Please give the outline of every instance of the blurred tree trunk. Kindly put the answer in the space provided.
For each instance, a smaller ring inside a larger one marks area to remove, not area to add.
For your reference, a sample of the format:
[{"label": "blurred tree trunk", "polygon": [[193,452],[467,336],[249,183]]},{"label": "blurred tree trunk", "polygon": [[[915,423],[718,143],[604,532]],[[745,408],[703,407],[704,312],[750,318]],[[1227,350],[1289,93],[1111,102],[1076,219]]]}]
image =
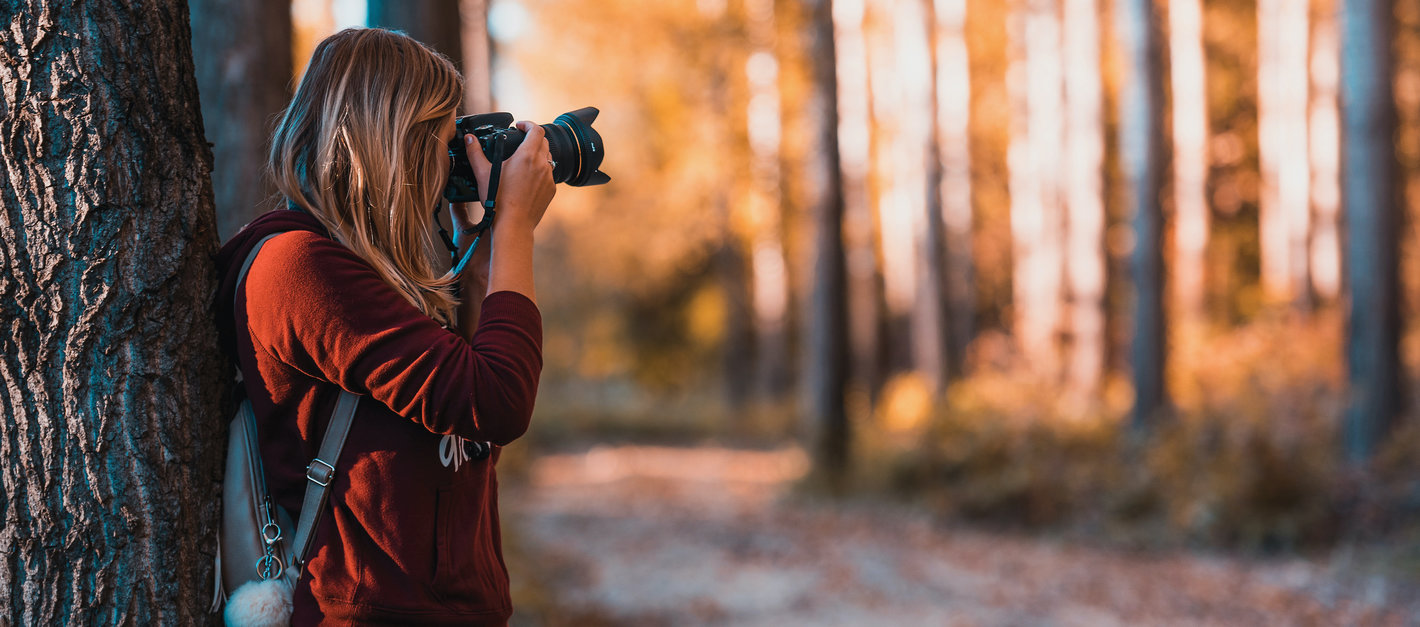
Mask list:
[{"label": "blurred tree trunk", "polygon": [[219,351],[208,305],[215,287],[212,260],[217,241],[210,175],[212,157],[203,137],[185,1],[61,3],[33,0],[10,3],[9,25],[0,36],[0,137],[7,182],[0,190],[0,299],[8,331],[0,338],[0,397],[5,417],[0,423],[0,556],[0,625],[197,624],[208,622],[217,511],[213,507],[223,454],[223,411],[231,370]]},{"label": "blurred tree trunk", "polygon": [[971,76],[966,37],[967,0],[934,0],[932,7],[934,40],[934,134],[938,148],[936,156],[941,168],[941,177],[936,191],[941,205],[941,218],[944,231],[945,331],[946,368],[949,376],[958,377],[965,375],[966,353],[975,333],[975,271],[972,246],[973,204],[970,142]]},{"label": "blurred tree trunk", "polygon": [[778,27],[773,0],[747,0],[743,6],[751,50],[740,66],[747,81],[748,95],[743,132],[748,141],[750,158],[746,199],[750,249],[747,258],[750,266],[755,367],[744,369],[759,381],[758,396],[769,400],[781,398],[792,385],[787,326],[791,290],[784,243],[785,229],[783,217],[784,193],[782,182],[782,116],[780,56],[776,51]]},{"label": "blurred tree trunk", "polygon": [[1133,318],[1134,324],[1131,355],[1135,393],[1133,420],[1136,427],[1147,428],[1165,405],[1164,368],[1165,361],[1162,254],[1162,212],[1159,204],[1162,178],[1160,139],[1162,132],[1161,82],[1158,61],[1158,46],[1153,0],[1119,0],[1115,5],[1115,28],[1122,69],[1119,110],[1119,150],[1121,166],[1129,194],[1128,199],[1135,239],[1131,262],[1134,295]]},{"label": "blurred tree trunk", "polygon": [[924,355],[918,343],[931,340],[920,336],[924,331],[936,334],[922,319],[918,296],[925,267],[921,256],[927,203],[926,155],[930,121],[929,100],[930,61],[923,24],[903,15],[914,8],[915,0],[867,0],[864,25],[865,47],[867,56],[871,114],[870,187],[878,218],[878,251],[881,256],[885,311],[884,344],[885,376],[901,370],[920,369]]},{"label": "blurred tree trunk", "polygon": [[838,130],[842,176],[847,277],[848,313],[853,378],[866,388],[870,404],[875,405],[888,373],[886,346],[886,309],[883,290],[884,281],[878,254],[879,229],[874,214],[869,184],[872,150],[871,86],[869,82],[869,60],[864,31],[865,6],[863,0],[840,0],[834,4],[835,35],[838,54],[837,70],[839,119]]},{"label": "blurred tree trunk", "polygon": [[1010,168],[1011,222],[1015,264],[1013,270],[1013,328],[1019,347],[1032,372],[1051,381],[1059,377],[1061,362],[1057,339],[1061,333],[1064,274],[1064,212],[1060,201],[1063,139],[1063,92],[1059,17],[1057,0],[1030,0],[1013,17],[1010,35],[1014,51],[1011,89],[1013,104],[1012,136],[1008,159]]},{"label": "blurred tree trunk", "polygon": [[1258,96],[1259,156],[1262,177],[1259,222],[1263,288],[1269,300],[1293,300],[1305,306],[1309,304],[1310,287],[1307,240],[1310,229],[1310,173],[1308,163],[1299,156],[1307,154],[1307,140],[1309,0],[1258,0]]},{"label": "blurred tree trunk", "polygon": [[402,31],[415,39],[432,47],[452,60],[462,71],[463,61],[461,27],[464,23],[460,16],[460,0],[367,0],[367,22],[369,26]]},{"label": "blurred tree trunk", "polygon": [[1205,300],[1205,255],[1209,240],[1210,208],[1207,198],[1209,162],[1208,144],[1209,140],[1205,57],[1203,47],[1203,17],[1201,0],[1169,0],[1170,66],[1173,103],[1172,125],[1174,184],[1174,209],[1175,221],[1172,280],[1175,309],[1183,320],[1197,323],[1203,320]]},{"label": "blurred tree trunk", "polygon": [[226,240],[248,222],[275,205],[275,187],[264,171],[272,120],[285,106],[290,97],[292,29],[290,0],[194,0],[190,3],[196,73],[209,142],[213,145],[214,168],[212,178],[220,238]]},{"label": "blurred tree trunk", "polygon": [[811,68],[811,84],[807,112],[816,127],[808,151],[812,163],[807,172],[813,235],[812,253],[814,260],[810,301],[807,313],[807,342],[804,368],[809,418],[815,422],[813,456],[818,471],[833,490],[845,488],[850,454],[850,436],[844,400],[847,365],[847,335],[844,252],[842,225],[844,211],[839,160],[836,65],[832,0],[808,0],[802,4],[806,19],[806,47]]},{"label": "blurred tree trunk", "polygon": [[465,88],[465,113],[476,113],[494,111],[495,101],[492,92],[492,71],[494,51],[488,28],[488,15],[490,0],[459,0],[458,9],[461,26],[462,69]]},{"label": "blurred tree trunk", "polygon": [[[721,186],[714,191],[715,210],[722,220],[720,227],[722,242],[713,260],[724,303],[724,325],[721,345],[722,371],[726,403],[738,417],[747,417],[744,408],[756,390],[755,315],[753,296],[754,267],[748,243],[753,241],[748,214],[752,211],[753,191],[742,186]],[[745,127],[751,113],[740,107],[748,82],[743,71],[746,53],[738,49],[724,48],[710,59],[707,73],[712,110],[724,112],[723,123],[717,135],[725,145],[714,148],[722,154],[745,154],[751,152],[750,139]],[[735,180],[743,180],[751,176],[752,166],[743,159],[733,160],[726,175]],[[710,29],[719,31],[727,28],[728,16],[723,11],[705,17],[711,21]]]},{"label": "blurred tree trunk", "polygon": [[1401,365],[1399,359],[1400,319],[1397,269],[1400,210],[1396,190],[1397,165],[1393,141],[1397,121],[1392,97],[1391,36],[1391,3],[1380,0],[1341,0],[1341,33],[1342,201],[1347,217],[1346,271],[1350,294],[1347,329],[1347,356],[1351,394],[1344,427],[1346,456],[1355,463],[1370,459],[1401,409]]},{"label": "blurred tree trunk", "polygon": [[[945,177],[940,156],[944,146],[943,129],[939,126],[936,45],[937,38],[935,12],[930,0],[917,0],[910,2],[899,2],[896,11],[898,33],[895,37],[900,48],[899,58],[920,54],[928,59],[919,77],[907,76],[906,85],[921,86],[908,91],[913,97],[902,99],[904,104],[921,112],[923,125],[908,124],[908,128],[918,127],[920,136],[908,144],[910,156],[914,151],[924,184],[920,189],[924,199],[919,208],[916,248],[917,278],[913,316],[913,342],[915,367],[936,395],[945,393],[950,376],[955,374],[948,365],[949,319],[947,305],[947,289],[945,229],[943,218],[946,202],[955,202],[956,198],[943,188]],[[899,66],[901,71],[910,66]]]},{"label": "blurred tree trunk", "polygon": [[1311,89],[1308,149],[1311,163],[1313,220],[1310,238],[1310,258],[1312,289],[1321,301],[1335,301],[1341,290],[1340,206],[1341,202],[1340,178],[1339,63],[1339,49],[1335,3],[1330,0],[1317,0],[1314,6],[1310,69]]},{"label": "blurred tree trunk", "polygon": [[754,368],[748,367],[755,362],[754,312],[751,289],[751,267],[740,236],[732,224],[732,209],[728,198],[721,197],[718,211],[728,218],[725,226],[725,240],[715,259],[716,266],[725,300],[725,320],[722,369],[728,405],[735,410],[742,409],[756,390]]},{"label": "blurred tree trunk", "polygon": [[294,83],[298,84],[318,43],[333,32],[335,21],[333,10],[330,0],[290,0],[292,7],[292,43],[291,50],[294,73]]},{"label": "blurred tree trunk", "polygon": [[1065,377],[1076,401],[1085,402],[1097,396],[1104,371],[1106,345],[1105,318],[1106,261],[1104,244],[1105,212],[1103,194],[1104,134],[1098,4],[1095,0],[1064,0],[1063,53],[1066,122],[1065,145],[1066,256],[1065,266],[1070,347]]}]

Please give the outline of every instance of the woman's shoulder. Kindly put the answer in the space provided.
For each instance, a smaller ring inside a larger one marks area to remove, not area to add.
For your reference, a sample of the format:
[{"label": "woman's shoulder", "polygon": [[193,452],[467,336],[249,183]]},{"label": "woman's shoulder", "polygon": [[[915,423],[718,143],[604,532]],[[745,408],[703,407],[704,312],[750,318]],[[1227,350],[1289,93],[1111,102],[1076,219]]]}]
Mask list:
[{"label": "woman's shoulder", "polygon": [[338,242],[321,234],[305,231],[291,231],[278,234],[267,241],[247,272],[247,302],[258,302],[278,311],[294,306],[306,309],[319,303],[333,305],[333,300],[361,302],[369,304],[399,299],[366,261]]}]

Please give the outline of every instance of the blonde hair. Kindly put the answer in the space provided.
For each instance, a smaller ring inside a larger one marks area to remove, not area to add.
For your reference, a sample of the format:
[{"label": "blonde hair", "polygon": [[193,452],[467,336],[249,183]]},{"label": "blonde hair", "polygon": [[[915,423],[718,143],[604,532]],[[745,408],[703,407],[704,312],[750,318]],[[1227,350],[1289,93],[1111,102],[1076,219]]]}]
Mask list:
[{"label": "blonde hair", "polygon": [[429,219],[448,170],[440,134],[463,98],[461,77],[451,60],[404,34],[381,29],[347,29],[325,39],[316,47],[306,71],[274,133],[268,164],[278,191],[321,221],[339,241],[369,263],[395,290],[433,319],[446,324],[452,321],[456,302],[451,289],[457,279],[435,264],[442,248],[430,234]]}]

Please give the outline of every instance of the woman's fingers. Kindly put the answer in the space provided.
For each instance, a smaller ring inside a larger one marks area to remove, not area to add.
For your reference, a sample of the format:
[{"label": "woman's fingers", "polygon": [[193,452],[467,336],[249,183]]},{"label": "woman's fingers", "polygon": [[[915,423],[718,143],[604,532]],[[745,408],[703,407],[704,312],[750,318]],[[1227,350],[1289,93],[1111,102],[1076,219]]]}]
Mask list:
[{"label": "woman's fingers", "polygon": [[545,129],[532,121],[525,120],[517,122],[516,126],[527,135],[515,155],[520,157],[535,169],[544,169],[540,166],[545,166],[548,176],[551,177],[551,166],[550,149],[545,136]]},{"label": "woman's fingers", "polygon": [[486,192],[491,171],[491,164],[484,153],[475,136],[471,134],[465,134],[464,139],[467,152],[477,180],[480,198],[486,200]]}]

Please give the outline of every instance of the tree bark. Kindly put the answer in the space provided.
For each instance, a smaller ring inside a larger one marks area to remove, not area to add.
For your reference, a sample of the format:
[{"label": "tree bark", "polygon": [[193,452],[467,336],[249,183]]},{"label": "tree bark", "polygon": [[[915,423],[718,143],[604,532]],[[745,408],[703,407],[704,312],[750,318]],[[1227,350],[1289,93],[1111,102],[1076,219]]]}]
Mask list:
[{"label": "tree bark", "polygon": [[368,26],[402,31],[415,39],[432,47],[449,58],[462,70],[464,63],[463,59],[460,11],[460,0],[367,0]]},{"label": "tree bark", "polygon": [[208,306],[216,283],[211,258],[217,242],[210,178],[212,155],[204,141],[191,50],[187,4],[173,0],[71,3],[31,0],[7,3],[10,25],[0,36],[0,137],[0,156],[8,183],[0,191],[0,298],[8,331],[0,337],[0,397],[6,417],[0,424],[0,556],[0,623],[23,625],[92,624],[195,624],[206,622],[215,543],[216,496],[224,446],[224,394],[230,390],[230,366],[220,354]]},{"label": "tree bark", "polygon": [[1133,332],[1131,355],[1135,393],[1133,421],[1136,428],[1148,428],[1165,404],[1164,371],[1165,362],[1162,254],[1162,213],[1159,205],[1162,170],[1158,138],[1162,136],[1161,83],[1157,60],[1157,34],[1152,0],[1119,0],[1115,6],[1115,27],[1122,69],[1119,109],[1119,139],[1120,161],[1127,187],[1135,241],[1131,264],[1134,293]]},{"label": "tree bark", "polygon": [[811,297],[807,320],[805,375],[809,417],[815,423],[813,451],[817,469],[835,491],[845,487],[850,453],[850,433],[844,404],[847,364],[847,337],[844,248],[842,227],[843,207],[838,141],[836,62],[832,0],[810,0],[804,3],[812,83],[808,113],[816,126],[809,154],[814,163],[808,172],[812,178],[807,187],[811,192],[810,206],[814,235],[813,252],[814,264]]},{"label": "tree bark", "polygon": [[1370,459],[1401,408],[1399,345],[1398,240],[1400,211],[1396,189],[1397,164],[1393,141],[1396,124],[1391,75],[1391,3],[1380,0],[1341,0],[1341,40],[1342,202],[1347,218],[1346,272],[1350,293],[1347,321],[1347,357],[1351,401],[1345,416],[1344,434],[1346,457],[1357,463]]},{"label": "tree bark", "polygon": [[213,185],[220,238],[224,240],[266,210],[279,205],[274,185],[264,171],[273,118],[284,108],[290,96],[292,29],[290,0],[194,0],[190,3],[192,15],[193,51],[204,119],[214,156]]}]

